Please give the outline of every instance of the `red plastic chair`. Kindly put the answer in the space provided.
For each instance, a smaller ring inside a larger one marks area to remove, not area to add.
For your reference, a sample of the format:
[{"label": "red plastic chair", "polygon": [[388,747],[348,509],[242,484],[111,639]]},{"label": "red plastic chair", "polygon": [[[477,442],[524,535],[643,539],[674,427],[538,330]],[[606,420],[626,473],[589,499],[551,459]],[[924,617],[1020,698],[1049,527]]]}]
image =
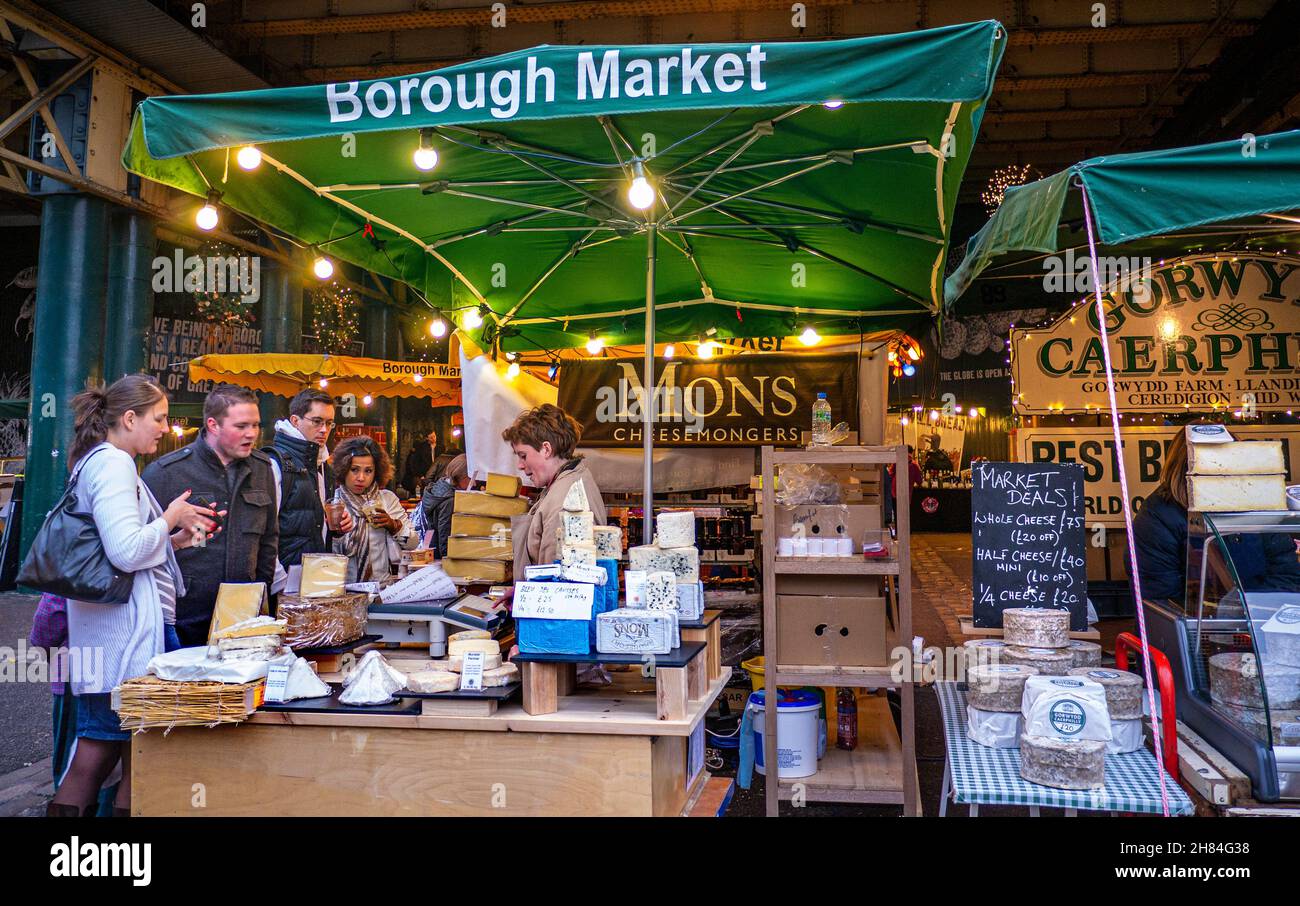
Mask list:
[{"label": "red plastic chair", "polygon": [[[1179,780],[1178,743],[1176,722],[1174,681],[1171,667],[1167,657],[1158,649],[1149,646],[1150,658],[1157,677],[1161,701],[1163,737],[1163,756],[1166,769],[1175,780]],[[1121,670],[1128,670],[1130,649],[1141,661],[1141,642],[1137,635],[1127,632],[1117,635],[1115,653],[1117,668]]]}]

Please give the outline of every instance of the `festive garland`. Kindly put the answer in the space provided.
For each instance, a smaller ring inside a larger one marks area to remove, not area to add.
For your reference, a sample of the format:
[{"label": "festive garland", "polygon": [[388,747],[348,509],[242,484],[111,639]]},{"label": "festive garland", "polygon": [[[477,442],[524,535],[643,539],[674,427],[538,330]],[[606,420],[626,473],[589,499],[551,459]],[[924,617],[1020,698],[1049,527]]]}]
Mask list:
[{"label": "festive garland", "polygon": [[335,281],[312,291],[313,331],[322,350],[331,354],[346,354],[359,333],[359,307],[357,298],[350,288]]},{"label": "festive garland", "polygon": [[[191,293],[195,311],[198,317],[213,323],[226,326],[238,326],[253,322],[253,312],[251,306],[244,303],[238,286],[234,286],[234,292],[218,292],[210,287],[197,291]],[[215,240],[205,241],[198,249],[198,258],[205,263],[217,259],[227,259],[235,256],[235,249]],[[207,279],[202,284],[207,287]]]}]

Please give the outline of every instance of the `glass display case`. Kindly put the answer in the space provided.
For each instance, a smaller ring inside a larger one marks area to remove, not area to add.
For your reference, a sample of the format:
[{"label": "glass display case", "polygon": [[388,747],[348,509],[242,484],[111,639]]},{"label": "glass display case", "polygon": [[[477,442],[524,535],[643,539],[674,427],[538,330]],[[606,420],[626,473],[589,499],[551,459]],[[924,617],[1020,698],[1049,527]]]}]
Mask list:
[{"label": "glass display case", "polygon": [[1300,555],[1300,513],[1282,511],[1262,513],[1189,513],[1186,563],[1187,593],[1174,623],[1181,667],[1178,709],[1180,718],[1252,777],[1257,799],[1268,800],[1300,798]]}]

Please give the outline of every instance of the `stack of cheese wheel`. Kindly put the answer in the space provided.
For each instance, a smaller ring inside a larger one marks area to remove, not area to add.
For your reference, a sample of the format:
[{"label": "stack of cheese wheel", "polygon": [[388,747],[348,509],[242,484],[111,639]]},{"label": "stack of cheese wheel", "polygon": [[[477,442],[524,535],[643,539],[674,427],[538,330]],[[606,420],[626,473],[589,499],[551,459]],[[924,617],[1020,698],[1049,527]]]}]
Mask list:
[{"label": "stack of cheese wheel", "polygon": [[1069,649],[1069,611],[1046,608],[1013,608],[1002,611],[1005,648],[1002,653],[1002,662],[1032,667],[1043,675],[1065,675],[1074,665],[1074,658]]},{"label": "stack of cheese wheel", "polygon": [[[1255,654],[1247,652],[1224,652],[1209,658],[1209,675],[1211,696],[1217,710],[1233,719],[1262,741],[1269,738],[1275,745],[1290,745],[1283,740],[1300,738],[1300,728],[1295,727],[1297,713],[1300,709],[1300,668],[1270,663],[1261,667]],[[1267,695],[1267,713],[1264,707]]]},{"label": "stack of cheese wheel", "polygon": [[1102,660],[1102,648],[1098,643],[1074,639],[1070,639],[1067,646],[1072,656],[1072,668],[1093,667],[1100,667]]},{"label": "stack of cheese wheel", "polygon": [[1143,720],[1143,704],[1144,682],[1139,675],[1125,671],[1095,667],[1078,667],[1070,671],[1070,675],[1088,679],[1101,684],[1105,692],[1108,712],[1111,719],[1112,737],[1107,750],[1109,754],[1125,754],[1142,748],[1144,739]]},{"label": "stack of cheese wheel", "polygon": [[1024,725],[1020,713],[1025,681],[1039,672],[1032,667],[995,663],[976,663],[966,670],[968,688],[967,699],[968,737],[983,745],[995,748],[1016,748]]}]

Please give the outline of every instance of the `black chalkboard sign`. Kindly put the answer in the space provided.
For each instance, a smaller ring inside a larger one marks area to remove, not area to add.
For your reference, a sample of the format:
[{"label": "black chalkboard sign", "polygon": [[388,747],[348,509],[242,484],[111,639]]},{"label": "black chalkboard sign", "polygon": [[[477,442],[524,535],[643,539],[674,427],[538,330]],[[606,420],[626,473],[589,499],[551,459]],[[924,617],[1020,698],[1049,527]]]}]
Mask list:
[{"label": "black chalkboard sign", "polygon": [[1001,628],[1003,609],[1029,607],[1064,609],[1071,611],[1071,631],[1087,630],[1087,585],[1082,464],[978,462],[973,465],[972,518],[973,576],[973,624],[979,628]]}]

